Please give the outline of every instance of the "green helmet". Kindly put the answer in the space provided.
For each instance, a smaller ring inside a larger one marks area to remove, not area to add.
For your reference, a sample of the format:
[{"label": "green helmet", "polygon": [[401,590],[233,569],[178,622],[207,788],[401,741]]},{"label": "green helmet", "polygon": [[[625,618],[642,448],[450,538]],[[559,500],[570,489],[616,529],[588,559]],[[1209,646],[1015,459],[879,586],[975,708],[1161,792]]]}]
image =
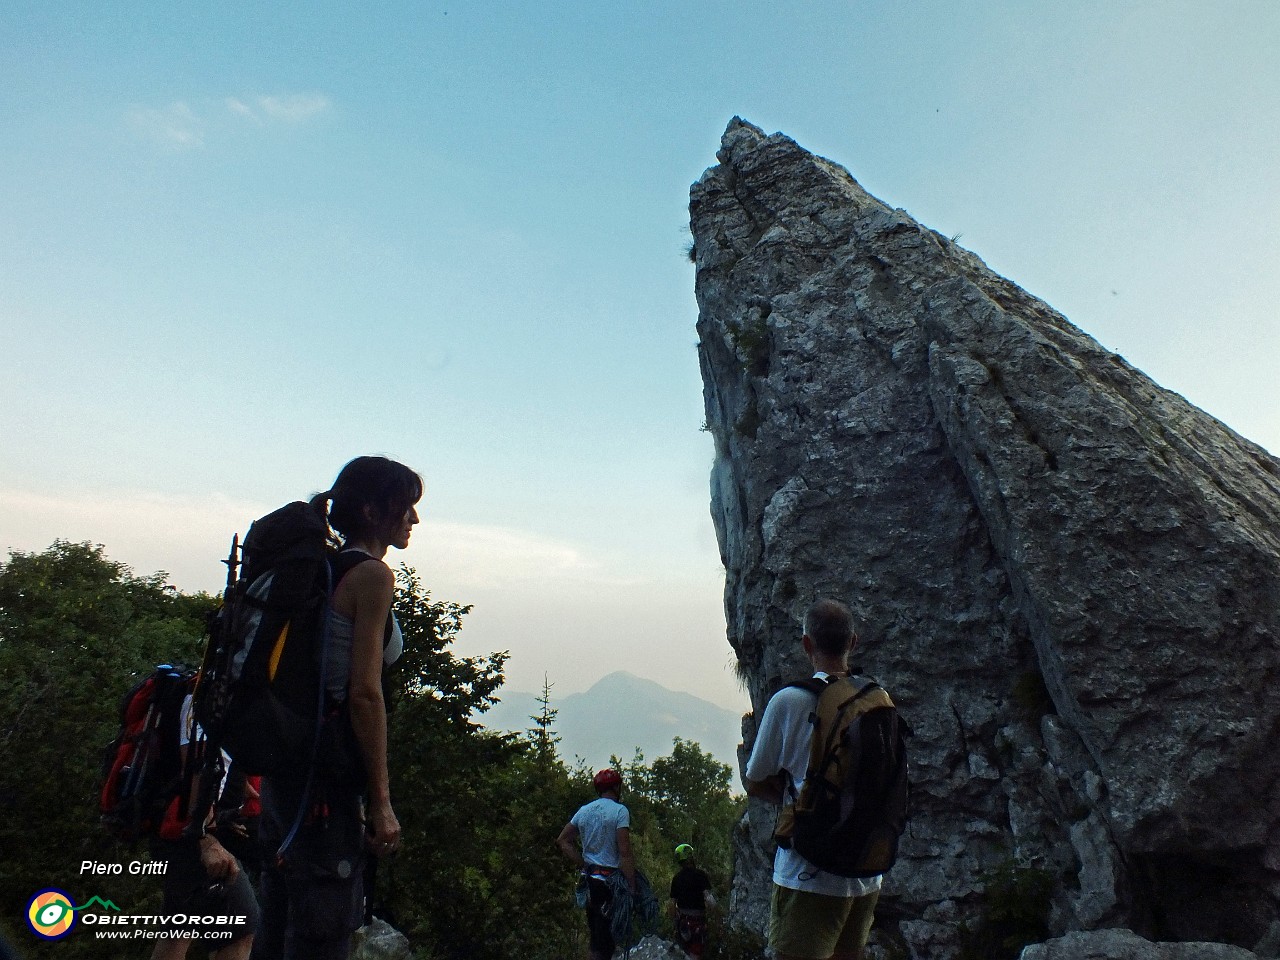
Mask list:
[{"label": "green helmet", "polygon": [[692,846],[686,843],[682,843],[676,847],[674,852],[676,860],[682,863],[693,859],[694,853]]}]

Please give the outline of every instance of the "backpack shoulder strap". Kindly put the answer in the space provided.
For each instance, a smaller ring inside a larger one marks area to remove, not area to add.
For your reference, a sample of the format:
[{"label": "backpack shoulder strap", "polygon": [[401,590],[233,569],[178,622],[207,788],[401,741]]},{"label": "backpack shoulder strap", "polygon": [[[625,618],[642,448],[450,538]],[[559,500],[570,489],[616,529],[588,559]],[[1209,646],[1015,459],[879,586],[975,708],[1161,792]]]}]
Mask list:
[{"label": "backpack shoulder strap", "polygon": [[810,677],[800,680],[794,681],[784,685],[781,689],[792,688],[792,687],[806,690],[818,696],[824,691],[831,681],[822,679],[817,677]]},{"label": "backpack shoulder strap", "polygon": [[893,707],[892,701],[876,680],[863,676],[852,675],[845,677],[833,678],[824,685],[824,693],[820,694],[811,718],[814,728],[805,783],[825,775],[830,766],[834,764],[844,730],[854,718],[878,707]]},{"label": "backpack shoulder strap", "polygon": [[[342,579],[355,568],[375,558],[361,550],[351,549],[338,551],[330,556],[329,563],[332,574],[331,583],[331,590],[335,591]],[[395,622],[393,613],[389,611],[384,630],[383,644],[384,650],[390,643],[393,636]],[[386,695],[386,690],[384,685],[384,696]],[[384,675],[384,684],[386,679]]]},{"label": "backpack shoulder strap", "polygon": [[335,588],[345,575],[358,566],[365,562],[374,558],[362,550],[344,550],[330,556],[329,560],[333,575],[333,584]]},{"label": "backpack shoulder strap", "polygon": [[[823,691],[829,686],[831,680],[811,676],[784,684],[774,695],[784,689],[793,688],[801,689],[813,694],[815,698],[820,699]],[[797,793],[794,781],[787,773],[784,794],[789,791],[793,803],[796,798]],[[815,707],[809,712],[808,721],[811,725],[817,725],[817,709],[815,700]]]},{"label": "backpack shoulder strap", "polygon": [[793,688],[802,689],[815,695],[816,701],[807,718],[810,725],[816,727],[818,723],[818,705],[821,701],[823,694],[833,683],[837,682],[839,678],[829,677],[825,679],[817,677],[810,677],[795,681],[785,685],[781,689]]},{"label": "backpack shoulder strap", "polygon": [[867,701],[859,706],[868,710],[878,707],[894,707],[895,705],[892,699],[880,684],[874,679],[862,676],[852,676],[848,679],[856,686],[856,692],[851,700],[864,700]]}]

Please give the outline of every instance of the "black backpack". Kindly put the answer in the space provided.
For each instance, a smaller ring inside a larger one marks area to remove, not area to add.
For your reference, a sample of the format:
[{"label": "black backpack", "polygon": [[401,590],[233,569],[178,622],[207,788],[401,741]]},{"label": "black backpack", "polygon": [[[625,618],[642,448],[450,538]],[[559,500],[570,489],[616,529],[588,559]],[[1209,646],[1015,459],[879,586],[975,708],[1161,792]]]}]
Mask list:
[{"label": "black backpack", "polygon": [[888,695],[875,681],[860,677],[822,679],[815,678],[790,684],[813,692],[819,697],[809,721],[814,725],[806,777],[793,806],[784,811],[774,835],[780,846],[793,848],[817,868],[838,876],[864,878],[886,873],[896,861],[899,839],[908,821],[909,788],[905,740],[912,734]]},{"label": "black backpack", "polygon": [[117,838],[130,841],[151,835],[181,832],[180,814],[185,814],[195,758],[184,764],[180,744],[180,721],[184,700],[193,688],[195,672],[186,668],[163,664],[132,688],[121,701],[118,733],[105,750],[101,771],[100,812],[102,825]]},{"label": "black backpack", "polygon": [[327,651],[328,600],[332,587],[330,530],[324,518],[305,502],[293,502],[252,523],[241,548],[234,539],[228,561],[228,583],[221,608],[212,616],[199,684],[195,694],[195,715],[209,741],[211,754],[223,748],[247,775],[305,777],[315,762],[315,751],[324,723],[324,693],[321,678]]}]

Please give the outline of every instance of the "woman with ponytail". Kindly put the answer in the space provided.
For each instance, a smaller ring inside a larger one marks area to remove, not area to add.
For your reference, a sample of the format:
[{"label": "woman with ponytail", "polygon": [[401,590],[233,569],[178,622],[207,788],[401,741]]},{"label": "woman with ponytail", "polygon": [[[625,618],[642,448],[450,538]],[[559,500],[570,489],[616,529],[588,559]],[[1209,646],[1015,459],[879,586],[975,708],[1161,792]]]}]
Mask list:
[{"label": "woman with ponytail", "polygon": [[333,574],[324,683],[328,710],[339,742],[355,743],[353,762],[338,762],[339,749],[315,770],[309,795],[306,783],[269,777],[263,780],[260,832],[268,861],[262,880],[262,922],[252,955],[257,960],[346,960],[351,935],[362,921],[364,892],[361,880],[365,855],[388,856],[398,848],[402,831],[392,805],[387,763],[387,727],[382,672],[397,659],[404,643],[392,610],[394,574],[384,559],[390,548],[405,549],[419,518],[415,508],[423,493],[422,479],[408,467],[384,457],[363,456],[345,465],[331,489],[313,498],[311,504],[332,530],[337,551],[331,563]]}]

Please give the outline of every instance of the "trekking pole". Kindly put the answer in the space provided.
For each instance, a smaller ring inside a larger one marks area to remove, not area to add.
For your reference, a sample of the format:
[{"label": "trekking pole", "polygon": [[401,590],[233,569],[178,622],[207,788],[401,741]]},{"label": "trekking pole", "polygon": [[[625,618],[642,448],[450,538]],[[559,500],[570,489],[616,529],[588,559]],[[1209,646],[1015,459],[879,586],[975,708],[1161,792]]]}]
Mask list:
[{"label": "trekking pole", "polygon": [[149,757],[151,742],[151,729],[155,712],[155,704],[154,699],[148,706],[142,726],[137,735],[134,755],[131,761],[128,775],[120,791],[121,800],[132,797],[137,785],[140,781]]},{"label": "trekking pole", "polygon": [[222,777],[220,739],[210,735],[203,725],[197,723],[191,733],[183,777],[183,798],[180,802],[183,807],[191,795],[190,784],[198,769],[199,787],[189,814],[190,819],[183,832],[187,836],[202,836],[205,822],[216,800]]},{"label": "trekking pole", "polygon": [[226,560],[222,561],[228,568],[228,575],[227,579],[226,590],[230,590],[235,582],[237,574],[239,540],[238,533],[234,534],[229,556]]},{"label": "trekking pole", "polygon": [[[193,717],[201,718],[198,738],[193,733],[187,759],[188,771],[197,769],[194,764],[199,763],[199,788],[184,835],[202,836],[205,821],[215,802],[221,779],[221,730],[226,704],[223,700],[227,683],[226,674],[230,667],[229,653],[223,635],[231,629],[236,619],[237,581],[240,548],[238,532],[233,538],[228,557],[223,562],[228,568],[222,606],[210,619],[209,635],[193,695]],[[213,701],[204,709],[206,695]],[[184,776],[183,783],[189,783],[190,777]]]},{"label": "trekking pole", "polygon": [[179,676],[174,667],[168,664],[161,664],[156,667],[151,681],[154,685],[152,699],[148,706],[137,740],[137,745],[129,773],[121,792],[122,799],[132,797],[139,786],[145,782],[145,775],[152,762],[153,753],[159,748],[162,736],[160,727],[164,716],[157,704],[164,691],[163,682]]},{"label": "trekking pole", "polygon": [[211,635],[205,649],[193,697],[196,702],[200,702],[202,689],[210,676],[220,676],[224,665],[216,662],[221,653],[225,659],[224,645],[218,642],[220,638],[214,634],[218,631],[217,623],[233,620],[236,593],[235,588],[239,563],[239,540],[237,532],[233,537],[228,557],[222,561],[228,568],[227,579],[223,594],[222,606],[210,616],[209,630]]}]

